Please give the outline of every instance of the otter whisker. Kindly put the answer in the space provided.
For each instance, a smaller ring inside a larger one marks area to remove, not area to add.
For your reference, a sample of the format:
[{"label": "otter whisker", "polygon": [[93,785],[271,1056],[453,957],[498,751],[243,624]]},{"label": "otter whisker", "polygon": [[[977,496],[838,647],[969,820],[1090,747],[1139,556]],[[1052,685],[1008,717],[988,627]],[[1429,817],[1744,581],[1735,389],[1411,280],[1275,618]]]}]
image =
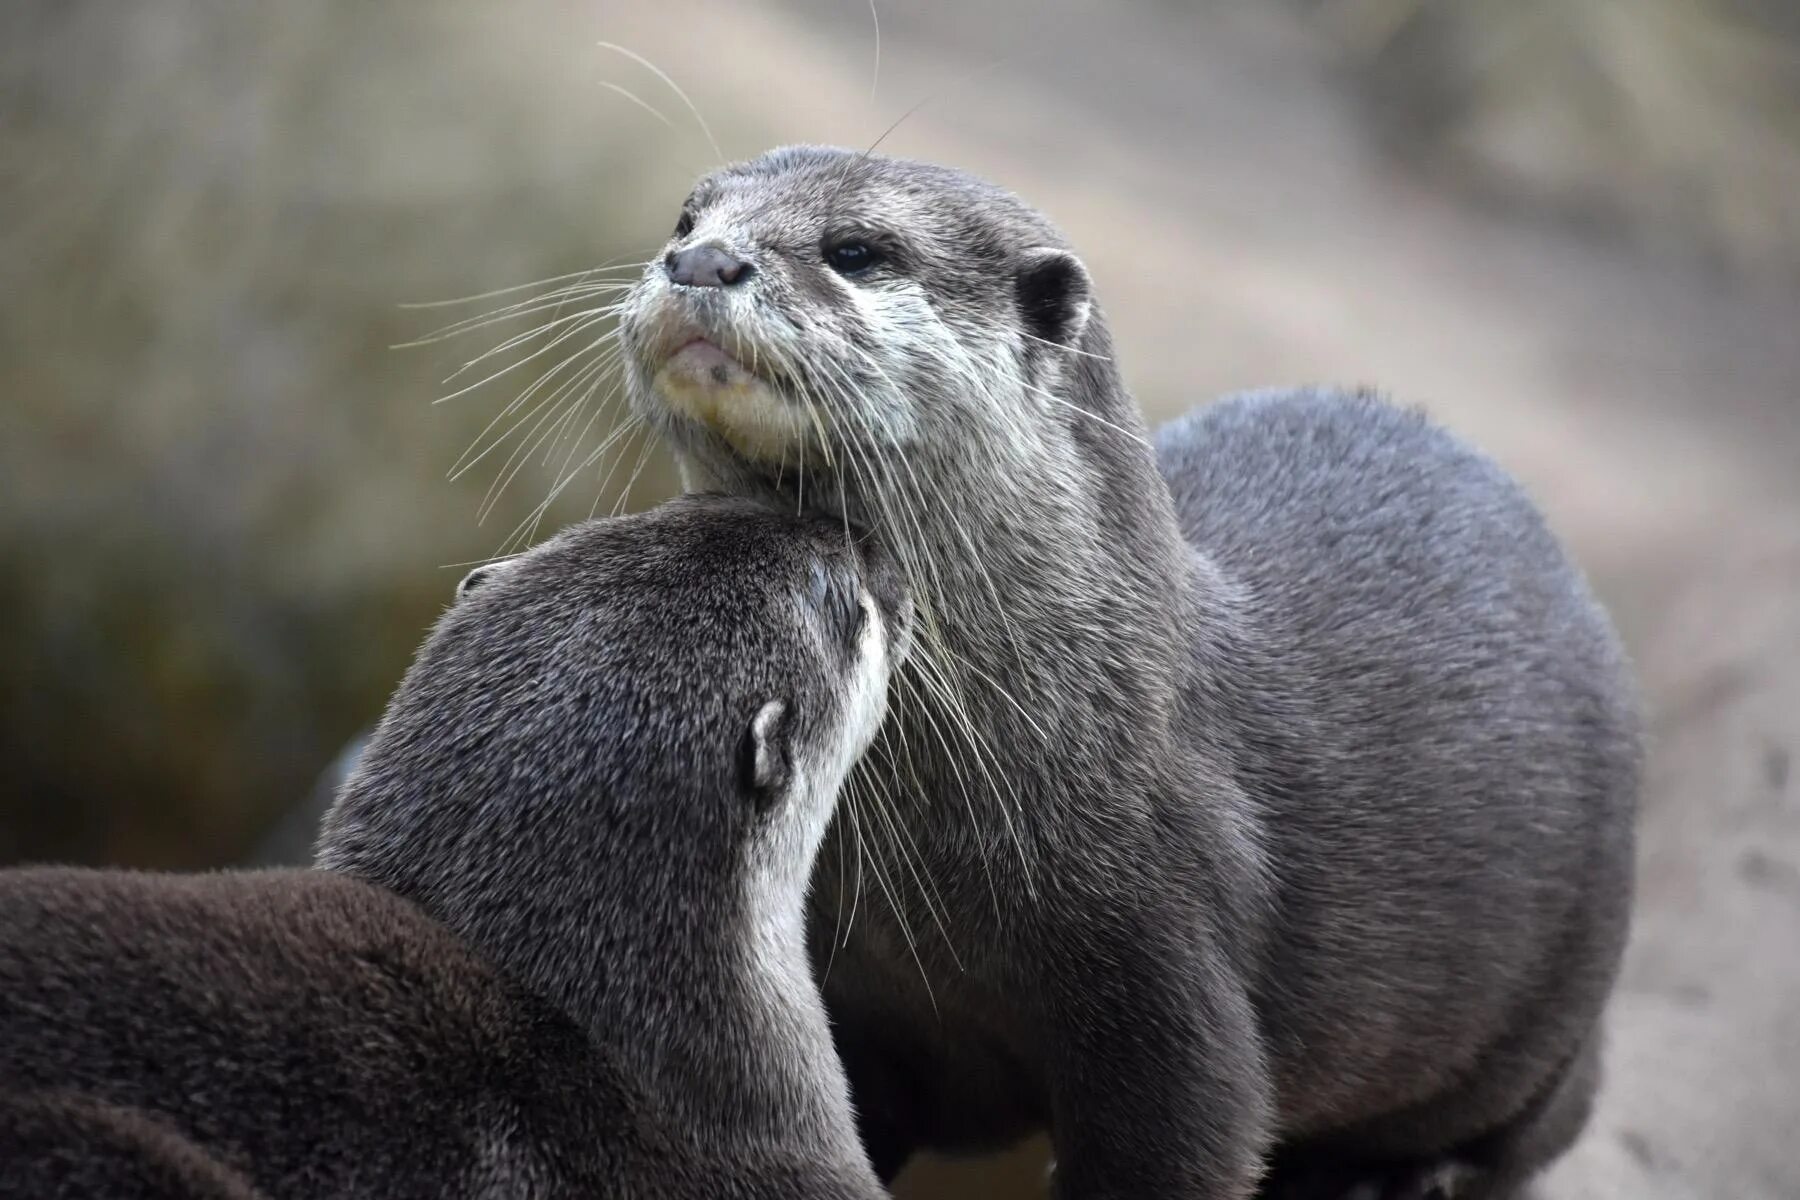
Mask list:
[{"label": "otter whisker", "polygon": [[[604,349],[590,361],[583,363],[583,359],[607,343],[604,337],[576,352],[548,371],[498,413],[453,467],[450,478],[456,479],[511,438],[547,406],[556,405],[574,390],[585,386],[597,376],[617,366],[618,348]],[[482,444],[496,424],[525,404],[559,374],[576,364],[581,366],[519,416],[504,432],[492,437],[483,449]]]},{"label": "otter whisker", "polygon": [[578,402],[578,397],[570,396],[540,416],[502,465],[477,511],[477,525],[484,524],[508,486],[535,450],[548,430],[539,432],[546,422],[560,419],[561,415]]},{"label": "otter whisker", "polygon": [[497,555],[469,561],[438,564],[436,569],[466,571],[476,567],[492,565],[499,562],[507,561],[520,556],[516,553]]},{"label": "otter whisker", "polygon": [[[929,587],[909,547],[924,544],[924,535],[912,510],[903,504],[899,511],[912,521],[916,543],[904,537],[891,539],[913,583],[921,652],[916,652],[913,667],[945,706],[945,718],[963,734],[977,766],[1000,805],[1002,814],[1026,872],[1028,891],[1033,888],[1022,842],[996,785],[994,773],[989,768],[989,757],[998,768],[998,758],[981,737],[963,700],[965,688],[953,682],[944,666],[922,652],[927,644],[937,648],[945,647],[944,640],[936,634],[936,609],[930,598],[934,594],[947,594],[936,574],[934,563]],[[880,443],[850,391],[849,381],[835,368],[830,378],[835,379],[834,388],[841,389],[837,407],[864,423],[875,453],[879,454]],[[953,762],[958,760],[932,710],[925,709],[947,757]],[[891,514],[894,508],[878,480],[871,480],[870,490],[884,511]],[[968,793],[966,781],[959,774],[958,781],[973,816],[973,802]],[[983,853],[983,865],[992,890],[994,884],[991,868]],[[1013,810],[1021,808],[1017,792],[1012,790]],[[846,441],[847,448],[853,447],[854,441]],[[998,910],[998,897],[995,891],[995,903]]]},{"label": "otter whisker", "polygon": [[843,945],[847,946],[854,930],[856,916],[859,908],[863,876],[863,838],[855,807],[850,808],[851,819],[850,827],[856,851],[856,865],[855,878],[851,895],[851,908],[848,921],[845,927]]},{"label": "otter whisker", "polygon": [[[905,687],[911,705],[930,727],[946,757],[942,767],[955,783],[973,830],[980,830],[973,797],[970,792],[966,775],[959,767],[960,761],[937,718],[936,707],[922,691],[915,671],[908,669],[895,674],[889,686]],[[976,834],[976,848],[993,903],[997,921],[1003,918],[1003,911],[985,839]],[[909,669],[922,650],[924,646],[916,643],[908,660]],[[922,629],[915,632],[915,640],[923,633]]]},{"label": "otter whisker", "polygon": [[601,265],[529,282],[518,284],[460,297],[431,301],[400,302],[397,307],[407,310],[418,310],[447,307],[474,302],[567,280],[589,277],[603,270],[638,271],[648,264],[648,260],[626,263],[614,259]]},{"label": "otter whisker", "polygon": [[599,80],[599,85],[612,91],[636,105],[657,119],[670,129],[675,130],[676,126],[672,120],[662,112],[623,86],[608,80]]},{"label": "otter whisker", "polygon": [[1066,353],[1103,362],[1112,362],[1111,357],[1084,350],[1074,346],[1039,337],[1023,330],[1018,330],[1018,335],[1026,339]]},{"label": "otter whisker", "polygon": [[[478,515],[478,524],[483,523],[512,479],[551,430],[546,430],[533,436],[529,433],[503,464],[501,474],[492,486]],[[583,403],[599,385],[605,373],[614,364],[603,357],[585,377],[591,380],[587,391],[570,397],[539,418],[531,427],[534,433],[548,420],[555,418],[560,419],[560,414]]]},{"label": "otter whisker", "polygon": [[[516,322],[543,312],[553,313],[551,321],[523,331],[524,338],[554,325],[555,320],[572,302],[606,297],[629,290],[624,284],[588,284],[580,287],[535,297],[518,305],[473,316],[440,328],[411,342],[399,344],[398,348],[428,345],[450,340],[488,327]],[[616,302],[591,307],[583,311],[592,312],[616,306]]]},{"label": "otter whisker", "polygon": [[[642,444],[633,470],[622,489],[615,503],[613,511],[615,515],[622,513],[631,493],[647,462],[654,443],[646,438]],[[635,417],[631,427],[634,432],[640,423]]]},{"label": "otter whisker", "polygon": [[924,869],[922,857],[903,820],[896,817],[892,798],[887,792],[881,775],[869,772],[857,777],[866,782],[874,796],[875,813],[887,835],[888,843],[898,851],[901,864],[911,876],[917,892],[958,970],[963,969],[948,930],[942,897]]},{"label": "otter whisker", "polygon": [[[894,505],[880,479],[884,473],[871,470],[871,493],[890,522],[896,512],[912,525],[911,536],[889,537],[894,549],[914,587],[916,618],[922,647],[943,644],[936,630],[936,606],[932,597],[945,591],[932,563],[930,573],[934,577],[927,582],[915,548],[923,544],[923,534],[912,505]],[[869,432],[872,447],[879,458],[879,439],[875,438],[866,416],[849,392],[848,382],[837,372],[838,407],[862,423]],[[959,761],[932,707],[922,710],[934,729],[950,762]],[[946,705],[945,716],[965,734],[971,732],[968,714],[961,704],[953,702]],[[930,664],[930,654],[927,649],[915,662],[913,670],[925,673],[935,670],[939,677],[944,673]],[[945,692],[953,698],[958,690],[940,678],[933,690]],[[965,781],[959,774],[958,780],[966,805],[974,806]],[[992,888],[992,871],[983,853],[983,867]],[[980,769],[992,779],[985,762],[977,762]],[[970,744],[979,761],[982,748]],[[920,676],[928,683],[934,682],[927,673]]]},{"label": "otter whisker", "polygon": [[[611,465],[603,472],[597,474],[595,501],[590,506],[590,517],[596,513],[601,499],[606,495],[608,487],[624,461],[622,453],[613,453]],[[626,423],[629,431],[614,442],[614,446],[621,448],[635,437],[639,437],[646,424],[633,414]],[[616,516],[621,512],[629,496],[630,489],[637,476],[633,471],[622,490],[615,496],[611,513]],[[649,451],[650,443],[640,439],[638,448],[640,468]]]},{"label": "otter whisker", "polygon": [[902,124],[926,105],[968,85],[981,77],[1011,63],[1028,61],[1047,52],[1048,46],[1040,46],[1030,51],[1003,55],[965,73],[946,86],[927,94],[907,110],[889,126],[854,161],[858,162],[868,159],[879,146]]},{"label": "otter whisker", "polygon": [[[619,383],[615,380],[613,389],[601,403],[595,406],[580,431],[570,441],[570,448],[556,474],[558,481],[536,512],[540,518],[561,491],[568,486],[574,475],[586,470],[611,443],[603,441],[599,450],[570,472],[569,465],[589,431],[602,415],[614,407],[619,395]],[[582,396],[577,412],[586,410],[589,402],[604,380],[596,379]],[[550,454],[546,454],[544,466],[548,466]],[[619,427],[614,426],[615,435]]]},{"label": "otter whisker", "polygon": [[526,403],[553,378],[604,346],[617,335],[610,333],[579,349],[540,375],[538,379],[492,418],[460,458],[453,464],[448,478],[455,480],[508,439],[545,404],[555,400],[571,388],[581,386],[597,372],[602,371],[615,362],[621,353],[617,346],[601,354],[599,358],[586,364],[520,417],[518,421],[477,453],[477,449],[495,426]]},{"label": "otter whisker", "polygon": [[[894,823],[889,816],[885,793],[877,790],[876,813],[888,831],[888,841],[899,853],[903,864],[912,876],[917,890],[960,970],[960,961],[950,941],[940,908],[941,898],[915,862],[916,854],[909,854],[907,847],[896,840]],[[871,491],[880,494],[880,480],[866,457],[858,467],[857,438],[844,438],[847,467],[853,476],[860,470],[864,476],[863,483]],[[906,914],[896,900],[892,901],[897,919],[917,962],[917,950]],[[835,409],[860,417],[860,413],[848,396],[840,396]],[[920,962],[921,975],[929,993],[930,983]],[[847,539],[849,535],[847,507],[843,514]],[[866,772],[860,777],[870,779],[872,786],[876,778]]]},{"label": "otter whisker", "polygon": [[601,41],[596,44],[601,48],[612,51],[630,59],[651,72],[676,94],[694,117],[718,160],[726,158],[700,111],[688,95],[667,73],[643,56],[623,46],[605,41]]},{"label": "otter whisker", "polygon": [[[547,453],[542,465],[548,467],[556,446],[566,439],[570,445],[561,465],[556,469],[559,477],[568,470],[569,465],[582,442],[595,423],[611,405],[604,402],[593,407],[580,431],[572,437],[565,435],[557,441]],[[577,413],[586,409],[595,389],[590,389],[584,396]],[[573,428],[572,419],[569,426]]]},{"label": "otter whisker", "polygon": [[523,365],[540,357],[565,339],[559,339],[551,343],[475,382],[433,401],[434,404],[441,404],[476,390],[490,382],[503,376]]},{"label": "otter whisker", "polygon": [[875,103],[879,78],[881,59],[881,28],[875,0],[867,0],[873,28],[874,46],[874,62],[871,79],[869,98],[871,104]]},{"label": "otter whisker", "polygon": [[[946,716],[953,719],[955,728],[964,735],[973,763],[995,799],[1007,832],[1018,853],[1028,895],[1035,897],[1035,885],[1031,861],[1013,818],[1015,812],[1022,812],[1022,805],[1015,786],[1008,779],[1007,788],[1013,803],[1009,809],[1001,792],[996,773],[1001,770],[999,756],[975,723],[963,700],[961,691],[949,681],[942,665],[932,657],[943,645],[942,638],[919,639],[906,665],[917,670],[902,671],[900,677],[913,679],[928,689],[946,708]],[[959,782],[967,799],[967,787],[959,774]],[[931,708],[922,709],[929,717]]]},{"label": "otter whisker", "polygon": [[[1012,648],[1021,678],[1030,678],[1029,662],[991,574],[977,552],[967,528],[953,511],[946,510],[943,514],[967,551],[968,560],[974,564],[980,575],[997,616]],[[918,507],[923,507],[923,487],[901,449],[899,456],[911,479]],[[890,387],[897,387],[877,360],[864,353],[869,365],[887,381]],[[1006,699],[1023,713],[1023,707],[1007,692]],[[934,578],[932,582],[939,594],[944,594],[940,578]],[[915,519],[914,525],[921,544],[925,544],[924,536]],[[938,574],[935,559],[925,556],[932,565],[934,577]],[[925,580],[914,581],[922,591]]]},{"label": "otter whisker", "polygon": [[584,330],[613,316],[618,311],[619,305],[604,305],[579,310],[562,316],[554,317],[532,328],[515,334],[466,362],[442,382],[447,385],[471,369],[488,360],[551,332],[565,325],[569,326],[542,348],[546,351]]},{"label": "otter whisker", "polygon": [[404,349],[439,343],[485,327],[521,319],[543,311],[554,311],[565,306],[572,300],[629,291],[632,285],[623,281],[608,281],[575,285],[534,296],[516,303],[469,316],[432,330],[415,339],[391,345],[389,349]]},{"label": "otter whisker", "polygon": [[549,508],[579,473],[598,460],[607,448],[634,428],[634,422],[626,422],[615,428],[577,468],[567,476],[559,480],[550,493],[528,516],[517,525],[502,546],[507,546],[521,540],[529,541],[537,525]]},{"label": "otter whisker", "polygon": [[847,820],[846,813],[854,803],[855,791],[854,776],[846,779],[843,794],[843,803],[833,815],[831,826],[836,839],[836,851],[834,855],[838,870],[838,882],[835,894],[835,907],[833,929],[826,963],[821,973],[821,988],[829,979],[839,946],[838,939],[842,929],[843,899],[845,884],[844,824]]},{"label": "otter whisker", "polygon": [[1132,430],[1112,422],[1053,393],[1034,384],[1026,383],[1024,387],[1042,397],[1062,405],[1081,416],[1107,427],[1154,452],[1154,445],[1148,438]]},{"label": "otter whisker", "polygon": [[879,857],[871,853],[870,859],[871,869],[880,890],[887,898],[890,907],[894,913],[904,941],[917,969],[924,986],[934,1014],[938,1011],[930,977],[918,952],[916,941],[904,913],[904,909],[881,867]]}]

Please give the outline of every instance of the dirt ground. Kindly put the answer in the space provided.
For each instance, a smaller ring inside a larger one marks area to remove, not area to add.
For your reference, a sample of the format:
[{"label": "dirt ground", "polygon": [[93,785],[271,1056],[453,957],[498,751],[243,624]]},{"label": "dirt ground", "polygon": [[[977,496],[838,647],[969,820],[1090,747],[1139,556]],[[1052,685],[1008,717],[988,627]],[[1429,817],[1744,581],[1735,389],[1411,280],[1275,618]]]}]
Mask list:
[{"label": "dirt ground", "polygon": [[[1494,453],[1528,483],[1603,592],[1636,658],[1653,723],[1652,763],[1642,809],[1640,897],[1635,931],[1610,1023],[1609,1080],[1588,1136],[1539,1186],[1542,1200],[1793,1200],[1800,1185],[1800,659],[1800,298],[1513,215],[1481,211],[1389,169],[1356,130],[1311,38],[1277,12],[1196,18],[1156,8],[1040,5],[1026,33],[1000,8],[885,15],[878,103],[868,107],[870,28],[856,7],[794,3],[775,16],[718,12],[705,41],[741,49],[700,99],[751,88],[772,140],[871,140],[888,122],[869,116],[938,95],[885,140],[883,148],[960,163],[1010,184],[1062,222],[1089,263],[1117,334],[1125,371],[1150,414],[1161,417],[1232,388],[1319,380],[1374,384],[1429,410]],[[904,1194],[990,1195],[1038,1192],[1039,1167],[1029,1152],[998,1168],[917,1169]],[[646,24],[633,44],[664,63],[682,61],[680,36]],[[840,128],[819,128],[817,113],[845,113]],[[1123,45],[1132,51],[1095,60],[1093,47]],[[768,72],[764,52],[795,66]]]}]

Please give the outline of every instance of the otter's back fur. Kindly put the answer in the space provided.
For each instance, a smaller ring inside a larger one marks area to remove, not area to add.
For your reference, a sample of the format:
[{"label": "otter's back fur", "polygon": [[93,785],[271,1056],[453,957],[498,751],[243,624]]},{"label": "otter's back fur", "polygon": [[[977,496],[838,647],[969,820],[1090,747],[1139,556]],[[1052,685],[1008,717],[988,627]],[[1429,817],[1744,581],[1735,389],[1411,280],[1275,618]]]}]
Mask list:
[{"label": "otter's back fur", "polygon": [[[1184,534],[1207,569],[1230,583],[1241,619],[1201,634],[1202,675],[1232,693],[1191,708],[1205,739],[1230,747],[1235,774],[1256,815],[1273,890],[1255,1003],[1278,1084],[1284,1136],[1326,1133],[1371,1155],[1453,1145],[1508,1121],[1583,1050],[1612,981],[1628,920],[1638,756],[1636,710],[1609,624],[1522,489],[1492,461],[1417,414],[1363,396],[1301,391],[1244,395],[1202,409],[1159,430],[1156,449]],[[1370,1117],[1365,1094],[1373,1080],[1389,1111]]]},{"label": "otter's back fur", "polygon": [[[442,1197],[451,1183],[463,1195],[533,1194],[534,1177],[565,1172],[567,1146],[584,1147],[576,1178],[605,1180],[613,1146],[636,1143],[622,1087],[573,1022],[501,977],[449,931],[404,899],[353,878],[306,870],[184,876],[42,868],[0,872],[0,1047],[0,1079],[10,1091],[51,1093],[37,1120],[91,1139],[53,1195],[79,1195],[87,1171],[142,1172],[144,1185],[171,1170],[241,1174],[272,1196]],[[216,1158],[213,1168],[195,1167],[182,1142]],[[24,1164],[34,1160],[14,1144],[1,1157]],[[0,1135],[0,1145],[28,1133],[23,1123]]]}]

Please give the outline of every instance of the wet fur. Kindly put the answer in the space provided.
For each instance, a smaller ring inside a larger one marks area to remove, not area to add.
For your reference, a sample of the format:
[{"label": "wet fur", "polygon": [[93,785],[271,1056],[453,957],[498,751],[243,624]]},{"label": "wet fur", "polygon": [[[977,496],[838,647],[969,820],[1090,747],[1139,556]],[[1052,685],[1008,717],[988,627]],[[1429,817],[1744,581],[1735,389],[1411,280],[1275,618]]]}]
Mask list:
[{"label": "wet fur", "polygon": [[[880,798],[887,817],[829,842],[815,879],[814,952],[869,1148],[886,1176],[918,1148],[977,1152],[1049,1127],[1060,1195],[1244,1200],[1272,1163],[1267,1196],[1335,1196],[1370,1180],[1396,1198],[1439,1174],[1466,1196],[1501,1194],[1573,1140],[1594,1084],[1599,1019],[1625,937],[1640,747],[1633,693],[1610,624],[1522,491],[1492,462],[1423,419],[1369,396],[1303,391],[1226,400],[1149,435],[1117,372],[1105,323],[1079,262],[1045,219],[1011,195],[946,167],[793,147],[709,176],[690,199],[692,242],[712,238],[757,269],[748,286],[684,297],[650,272],[624,311],[633,403],[674,448],[690,480],[845,515],[880,530],[906,568],[921,610],[919,648],[896,681],[894,713],[851,787]],[[659,401],[659,338],[686,321],[765,371],[773,398],[806,409],[817,433],[772,456]],[[819,250],[859,229],[894,245],[890,270],[859,279],[833,276]],[[864,860],[886,858],[886,875],[866,883]]]},{"label": "wet fur", "polygon": [[318,870],[175,876],[41,868],[0,875],[0,1196],[572,1197],[868,1200],[881,1194],[860,1146],[806,954],[803,893],[841,776],[879,720],[880,640],[904,625],[905,601],[890,572],[849,547],[839,524],[767,514],[742,501],[685,499],[638,517],[578,527],[521,558],[475,575],[422,650],[324,829]]}]

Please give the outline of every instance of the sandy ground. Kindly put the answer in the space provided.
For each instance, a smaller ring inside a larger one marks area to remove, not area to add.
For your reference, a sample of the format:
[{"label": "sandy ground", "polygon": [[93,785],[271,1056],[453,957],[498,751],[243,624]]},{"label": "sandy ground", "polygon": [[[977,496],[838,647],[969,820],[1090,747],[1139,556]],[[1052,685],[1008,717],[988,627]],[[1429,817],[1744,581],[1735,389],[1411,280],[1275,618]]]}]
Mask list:
[{"label": "sandy ground", "polygon": [[[707,9],[717,20],[674,32],[651,23],[626,32],[663,63],[692,62],[691,30],[736,51],[699,97],[704,105],[737,88],[757,96],[765,140],[869,140],[920,95],[939,96],[887,138],[884,149],[950,160],[1006,182],[1054,215],[1085,254],[1112,320],[1127,376],[1154,417],[1239,387],[1323,380],[1372,383],[1428,409],[1496,454],[1528,483],[1595,579],[1633,648],[1653,719],[1652,762],[1641,825],[1641,889],[1636,928],[1611,1019],[1609,1081],[1588,1136],[1539,1186],[1543,1200],[1714,1198],[1788,1200],[1800,1195],[1800,624],[1800,295],[1731,284],[1698,269],[1454,202],[1389,170],[1356,133],[1314,42],[1277,14],[1194,17],[1157,9],[1044,3],[1022,24],[1017,7],[885,15],[877,103],[869,106],[870,29],[857,6],[794,2],[770,16]],[[1000,1167],[916,1170],[904,1194],[1032,1195],[1039,1170],[1029,1152]]]}]

